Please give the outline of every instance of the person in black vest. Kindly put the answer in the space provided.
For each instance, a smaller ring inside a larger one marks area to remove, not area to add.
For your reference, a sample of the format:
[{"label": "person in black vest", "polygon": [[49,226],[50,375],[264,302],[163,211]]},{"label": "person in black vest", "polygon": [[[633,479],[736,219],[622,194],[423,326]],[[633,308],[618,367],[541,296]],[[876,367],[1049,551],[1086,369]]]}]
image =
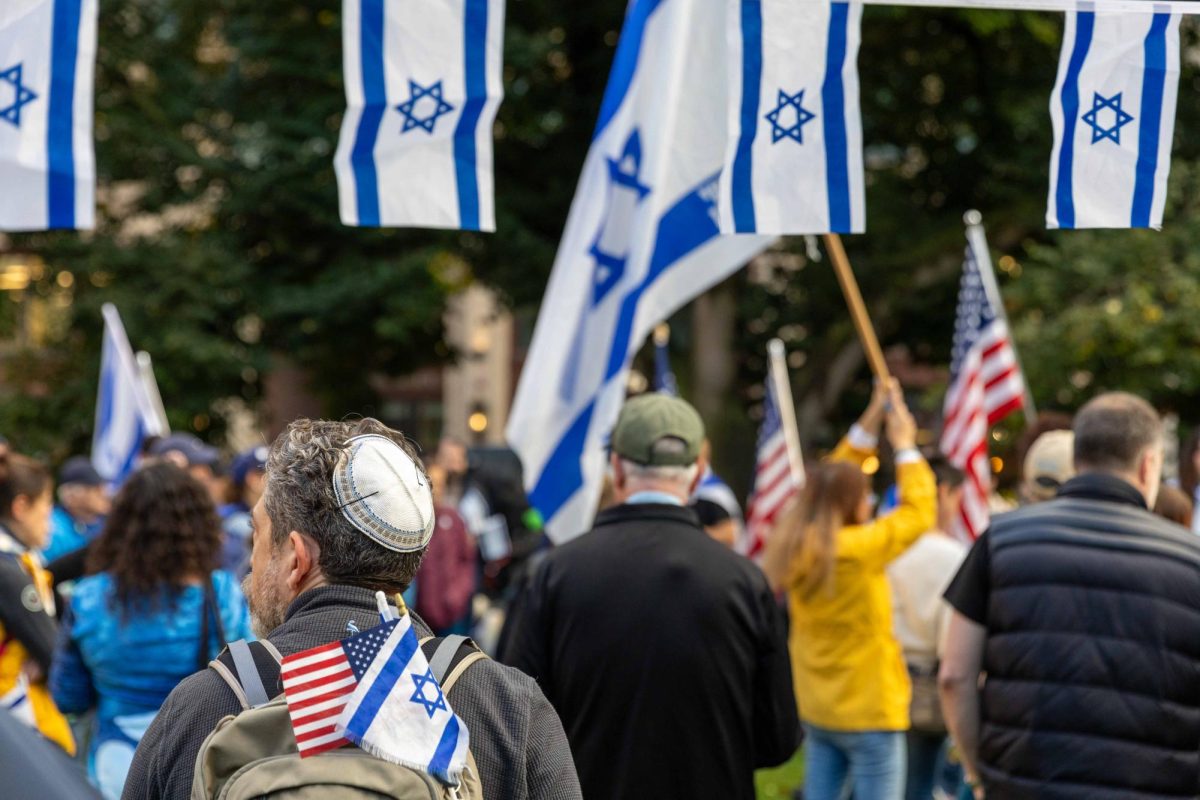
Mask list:
[{"label": "person in black vest", "polygon": [[1078,475],[1062,486],[1054,500],[998,517],[974,546],[945,596],[954,608],[939,683],[947,720],[977,794],[990,798],[1087,798],[1093,800],[1198,796],[1200,782],[1200,539],[1149,512],[1159,491],[1163,454],[1163,429],[1151,405],[1128,393],[1109,393],[1091,400],[1075,419],[1074,457]]},{"label": "person in black vest", "polygon": [[704,426],[696,410],[682,399],[649,393],[626,402],[611,436],[614,493],[619,504],[598,514],[593,530],[551,552],[533,575],[512,634],[511,663],[536,678],[562,719],[573,752],[584,796],[590,800],[636,798],[754,800],[753,769],[780,764],[796,750],[799,729],[783,615],[760,568],[710,537],[687,504],[703,471]]}]

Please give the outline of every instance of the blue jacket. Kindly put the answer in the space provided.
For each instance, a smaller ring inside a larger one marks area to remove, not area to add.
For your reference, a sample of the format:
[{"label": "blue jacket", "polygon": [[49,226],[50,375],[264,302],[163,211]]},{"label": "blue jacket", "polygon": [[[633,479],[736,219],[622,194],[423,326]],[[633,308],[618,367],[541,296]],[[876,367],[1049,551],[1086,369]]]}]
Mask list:
[{"label": "blue jacket", "polygon": [[[177,684],[197,670],[203,590],[200,586],[188,586],[178,595],[173,611],[165,602],[155,611],[138,612],[125,621],[115,601],[115,583],[107,572],[83,578],[75,585],[69,612],[62,624],[50,678],[51,693],[61,711],[79,714],[96,705],[101,725],[119,716],[156,711]],[[222,571],[213,572],[215,595],[227,641],[253,638],[245,598],[233,577]],[[214,658],[218,653],[215,625],[210,622],[207,658]]]},{"label": "blue jacket", "polygon": [[53,509],[51,517],[51,530],[47,544],[42,553],[44,559],[47,563],[85,546],[97,536],[103,525],[102,519],[90,524],[84,524],[75,520],[64,507],[56,505]]}]

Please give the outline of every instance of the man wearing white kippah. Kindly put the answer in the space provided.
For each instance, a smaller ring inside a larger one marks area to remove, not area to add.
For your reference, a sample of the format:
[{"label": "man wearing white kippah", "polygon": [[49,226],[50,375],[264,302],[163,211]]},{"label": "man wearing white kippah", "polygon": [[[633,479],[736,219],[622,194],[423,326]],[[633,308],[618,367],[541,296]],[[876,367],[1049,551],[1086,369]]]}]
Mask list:
[{"label": "man wearing white kippah", "polygon": [[[347,422],[300,420],[292,423],[272,446],[267,462],[264,494],[253,510],[251,572],[244,583],[256,633],[285,656],[333,642],[380,624],[375,591],[392,596],[403,591],[413,579],[435,528],[430,483],[411,444],[403,436],[370,418]],[[556,713],[534,681],[516,670],[485,659],[463,673],[453,692],[454,710],[466,724],[486,800],[525,798],[532,800],[573,800],[581,795],[569,746]],[[185,680],[173,691],[138,747],[123,796],[126,800],[155,799],[184,800],[191,795],[194,767],[202,744],[224,716],[239,714],[244,705],[216,669],[206,669]],[[279,675],[268,647],[252,651],[260,675]],[[464,643],[450,666],[471,656],[472,645]],[[420,638],[432,635],[415,613],[412,620]],[[237,670],[228,650],[220,659],[227,669]],[[272,696],[282,691],[277,684],[264,687]]]}]

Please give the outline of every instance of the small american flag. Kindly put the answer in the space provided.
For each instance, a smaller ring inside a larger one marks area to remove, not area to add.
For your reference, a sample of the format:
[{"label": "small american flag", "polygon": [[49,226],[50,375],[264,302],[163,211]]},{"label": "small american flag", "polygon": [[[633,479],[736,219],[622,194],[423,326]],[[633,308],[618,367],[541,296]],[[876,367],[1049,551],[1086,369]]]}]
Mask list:
[{"label": "small american flag", "polygon": [[350,697],[397,622],[393,620],[352,637],[288,656],[283,659],[281,677],[300,756],[309,757],[350,743],[336,730],[335,724]]},{"label": "small american flag", "polygon": [[969,239],[959,293],[950,382],[945,401],[943,430],[940,446],[948,461],[966,473],[960,516],[961,533],[971,540],[978,538],[989,522],[988,499],[992,485],[992,472],[988,452],[989,429],[1014,411],[1024,406],[1025,384],[1001,309],[995,307],[985,285],[981,268],[990,269],[990,257],[975,252],[976,240]]},{"label": "small american flag", "polygon": [[761,551],[777,515],[799,491],[801,483],[793,471],[780,409],[772,377],[768,374],[764,404],[764,416],[758,435],[755,473],[752,493],[749,499],[746,521],[746,543],[741,549],[749,556],[755,556]]}]

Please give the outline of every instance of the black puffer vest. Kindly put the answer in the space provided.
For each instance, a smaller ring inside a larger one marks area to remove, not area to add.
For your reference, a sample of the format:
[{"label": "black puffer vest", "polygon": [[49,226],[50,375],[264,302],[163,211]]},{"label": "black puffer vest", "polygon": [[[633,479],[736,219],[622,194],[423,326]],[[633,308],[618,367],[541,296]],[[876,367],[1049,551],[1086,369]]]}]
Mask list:
[{"label": "black puffer vest", "polygon": [[979,759],[990,800],[1009,798],[1086,798],[1090,800],[1199,797],[1200,793],[1200,537],[1151,514],[1134,488],[1112,476],[1085,475],[1068,482],[1055,500],[996,518],[989,532],[990,587]]}]

